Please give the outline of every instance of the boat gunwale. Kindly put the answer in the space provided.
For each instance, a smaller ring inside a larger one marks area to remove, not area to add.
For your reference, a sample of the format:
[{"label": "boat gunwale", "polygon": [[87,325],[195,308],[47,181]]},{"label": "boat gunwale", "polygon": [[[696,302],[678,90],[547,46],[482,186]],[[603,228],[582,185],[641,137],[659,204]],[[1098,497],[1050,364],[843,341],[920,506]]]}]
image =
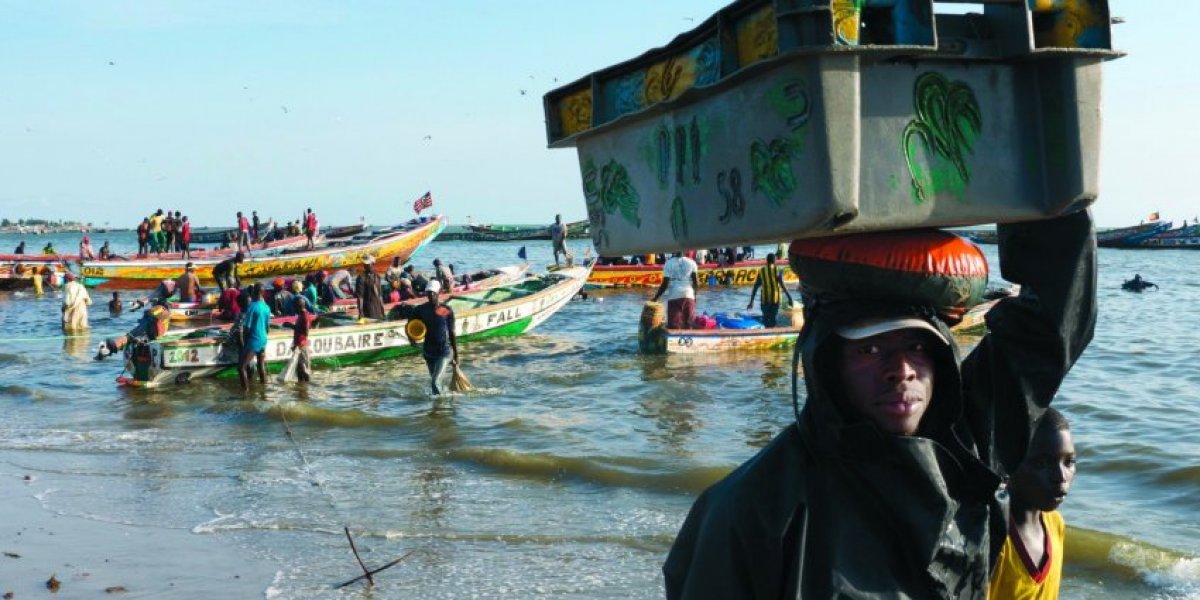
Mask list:
[{"label": "boat gunwale", "polygon": [[[563,275],[563,279],[542,289],[517,298],[513,298],[496,304],[468,309],[455,313],[456,319],[466,318],[497,311],[501,311],[537,298],[558,290],[559,286],[570,284],[578,278],[568,275]],[[379,330],[393,329],[407,323],[411,319],[396,319],[392,320],[376,320],[365,323],[354,322],[326,327],[313,327],[310,331],[309,337],[330,334],[335,335],[351,331],[367,333]],[[181,337],[168,339],[164,341],[156,340],[151,341],[163,348],[187,347],[199,345],[223,344],[226,337],[206,337],[190,338]],[[293,331],[280,324],[274,329],[268,331],[268,341],[293,335]],[[228,326],[219,326],[215,328],[204,327],[187,330],[188,332],[201,331],[208,329],[228,330]],[[451,297],[477,293],[486,293],[500,288],[487,288],[482,290],[455,295]],[[410,305],[418,306],[424,303],[423,299]],[[581,282],[586,280],[586,273]]]}]

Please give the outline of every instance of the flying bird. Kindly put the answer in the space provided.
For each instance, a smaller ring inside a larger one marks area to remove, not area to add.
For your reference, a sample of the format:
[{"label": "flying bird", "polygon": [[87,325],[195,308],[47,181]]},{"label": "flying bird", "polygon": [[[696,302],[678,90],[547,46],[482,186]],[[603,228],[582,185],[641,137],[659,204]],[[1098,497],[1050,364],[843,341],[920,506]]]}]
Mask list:
[{"label": "flying bird", "polygon": [[289,112],[287,107],[285,106],[281,106],[281,108],[282,112],[286,114]]},{"label": "flying bird", "polygon": [[692,17],[683,17],[683,20],[688,21],[694,22],[696,20]]},{"label": "flying bird", "polygon": [[110,66],[114,66],[115,64],[115,62],[110,60],[109,62],[108,60],[108,65]]},{"label": "flying bird", "polygon": [[520,95],[526,95],[527,91],[523,89],[519,89]]},{"label": "flying bird", "polygon": [[425,135],[423,139],[426,140],[431,140],[431,135]]}]

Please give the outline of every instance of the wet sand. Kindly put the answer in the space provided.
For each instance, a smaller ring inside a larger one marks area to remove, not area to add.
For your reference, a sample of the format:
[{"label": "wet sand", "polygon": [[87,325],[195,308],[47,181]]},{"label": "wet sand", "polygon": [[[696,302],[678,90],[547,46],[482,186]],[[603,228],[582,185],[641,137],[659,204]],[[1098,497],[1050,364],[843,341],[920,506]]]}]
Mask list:
[{"label": "wet sand", "polygon": [[204,596],[236,598],[262,597],[279,567],[254,557],[234,543],[219,537],[194,534],[187,530],[125,525],[72,516],[59,515],[43,508],[37,497],[47,486],[35,478],[31,482],[10,473],[0,477],[0,581],[0,596],[11,591],[15,599],[47,596],[46,581],[53,575],[62,583],[56,597],[180,598]]}]

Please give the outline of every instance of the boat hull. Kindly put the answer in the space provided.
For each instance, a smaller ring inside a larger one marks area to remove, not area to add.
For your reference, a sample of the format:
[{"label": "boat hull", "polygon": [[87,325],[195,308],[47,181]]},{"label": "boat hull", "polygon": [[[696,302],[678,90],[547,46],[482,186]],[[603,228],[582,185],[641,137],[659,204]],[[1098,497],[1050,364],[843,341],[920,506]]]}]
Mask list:
[{"label": "boat hull", "polygon": [[[662,284],[662,265],[601,265],[593,268],[588,283],[597,287],[656,287]],[[702,285],[707,285],[710,275],[714,276],[719,285],[752,286],[758,277],[759,269],[765,265],[765,260],[760,261],[745,261],[726,266],[710,263],[698,265],[698,277]],[[798,279],[789,266],[782,262],[777,264],[786,283],[797,283]]]},{"label": "boat hull", "polygon": [[[708,329],[684,330],[662,329],[659,335],[654,330],[639,332],[640,346],[647,353],[688,354],[771,351],[787,349],[794,346],[802,328],[803,316],[801,310],[789,311],[790,325],[771,328],[751,329]],[[966,337],[982,335],[986,330],[985,315],[999,300],[992,300],[978,305],[967,312],[961,321],[950,330],[957,336]],[[661,339],[653,339],[657,334]]]},{"label": "boat hull", "polygon": [[665,338],[665,351],[670,354],[692,354],[718,352],[763,351],[785,349],[793,346],[802,327],[796,326],[739,330],[735,329],[693,330],[667,330]]},{"label": "boat hull", "polygon": [[[486,296],[503,288],[493,288],[450,297],[450,304],[479,304],[474,308],[456,308],[455,330],[458,342],[465,343],[496,337],[520,335],[535,328],[559,310],[577,294],[586,280],[587,269],[578,268],[548,277],[554,282],[543,289],[520,297],[491,304]],[[127,372],[118,378],[118,383],[132,387],[153,388],[171,384],[182,384],[198,378],[236,376],[237,347],[220,336],[192,339],[171,339],[149,343],[149,370],[144,376],[135,376],[127,362]],[[339,366],[371,362],[420,353],[422,344],[411,342],[406,333],[407,319],[340,326],[311,328],[309,334],[310,356],[315,366]],[[282,369],[291,357],[292,332],[286,329],[270,332],[264,353],[267,367],[274,372]]]},{"label": "boat hull", "polygon": [[[245,280],[304,274],[316,271],[359,266],[367,255],[376,258],[375,269],[384,273],[395,256],[405,262],[419,249],[435,237],[447,224],[444,216],[408,230],[385,235],[360,244],[330,247],[284,255],[250,256],[239,266],[239,276]],[[83,261],[79,269],[85,284],[100,289],[153,289],[161,280],[178,277],[188,260],[153,260],[149,261]],[[221,259],[191,260],[201,283],[214,283],[213,270]]]}]

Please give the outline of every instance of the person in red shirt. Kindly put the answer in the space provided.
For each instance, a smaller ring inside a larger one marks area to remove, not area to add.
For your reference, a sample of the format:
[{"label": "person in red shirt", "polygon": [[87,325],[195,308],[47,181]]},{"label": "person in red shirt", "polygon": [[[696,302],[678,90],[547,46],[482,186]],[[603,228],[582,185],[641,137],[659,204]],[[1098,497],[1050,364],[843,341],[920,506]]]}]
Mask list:
[{"label": "person in red shirt", "polygon": [[145,256],[148,251],[149,243],[148,238],[150,229],[149,218],[144,218],[142,222],[137,226],[138,250],[138,256]]},{"label": "person in red shirt", "polygon": [[180,229],[178,235],[178,240],[183,260],[190,260],[191,225],[187,216],[183,216],[180,225]]},{"label": "person in red shirt", "polygon": [[306,214],[304,227],[306,239],[306,249],[312,249],[315,247],[315,243],[314,239],[318,232],[318,222],[316,214],[309,207]]},{"label": "person in red shirt", "polygon": [[237,237],[237,249],[242,252],[248,253],[250,244],[249,229],[250,227],[249,222],[244,216],[242,212],[238,210],[237,215],[238,230]]},{"label": "person in red shirt", "polygon": [[302,382],[310,382],[311,366],[311,356],[307,338],[309,331],[308,310],[307,301],[298,296],[299,300],[295,303],[296,309],[296,320],[294,325],[293,344],[293,351],[299,354],[296,372],[297,378]]}]

